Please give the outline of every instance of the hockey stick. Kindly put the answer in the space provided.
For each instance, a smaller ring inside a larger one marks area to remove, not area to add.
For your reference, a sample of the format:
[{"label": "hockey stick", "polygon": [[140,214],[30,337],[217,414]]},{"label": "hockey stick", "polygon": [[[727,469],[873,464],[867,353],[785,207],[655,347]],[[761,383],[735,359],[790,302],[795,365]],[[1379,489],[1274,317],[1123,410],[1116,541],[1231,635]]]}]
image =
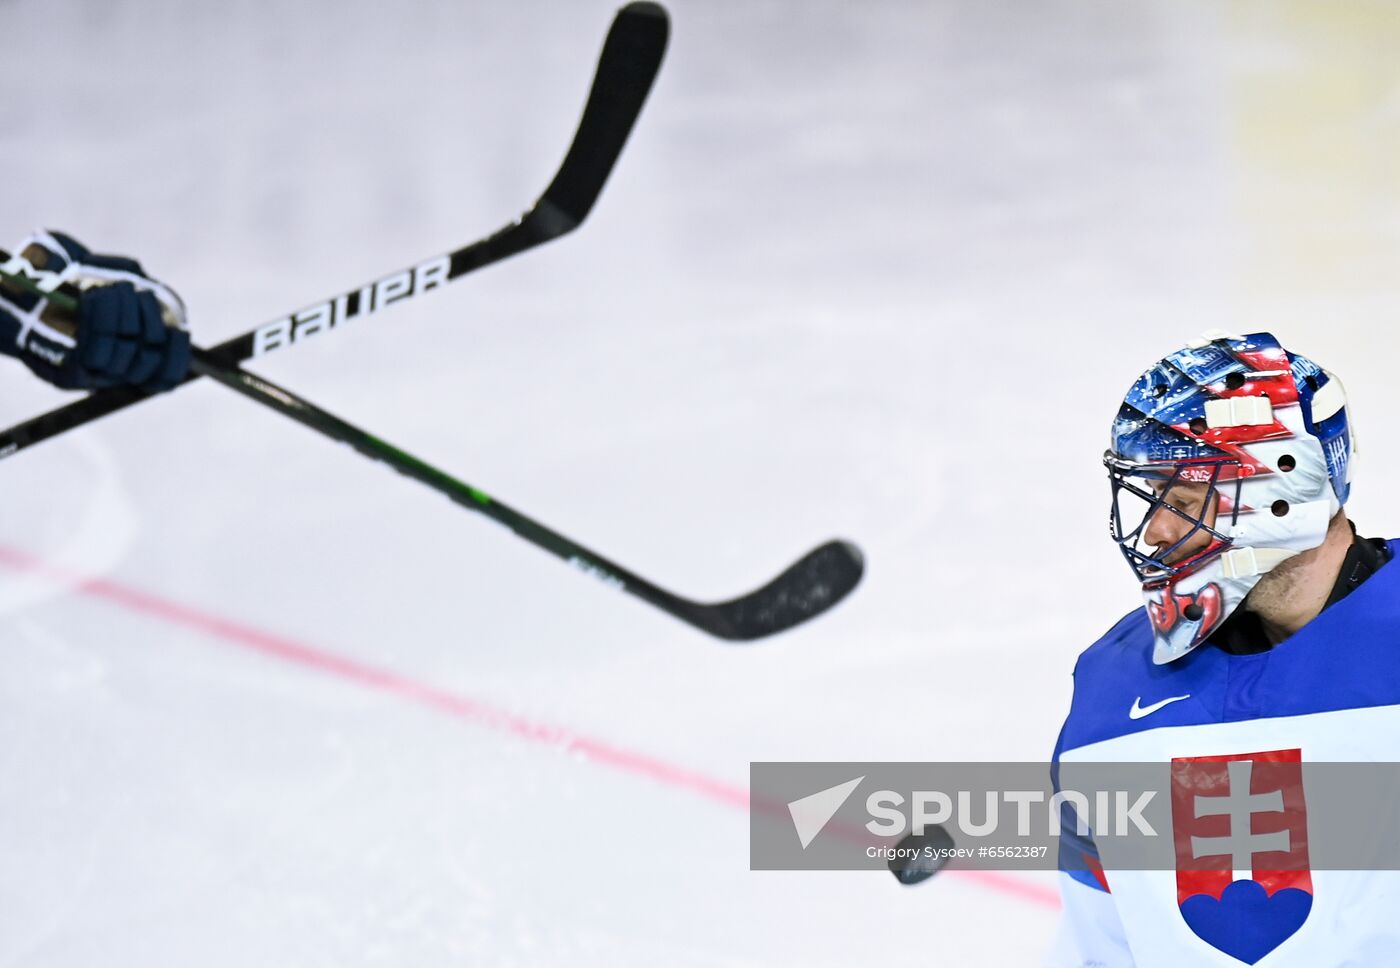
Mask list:
[{"label": "hockey stick", "polygon": [[666,590],[490,496],[270,382],[197,350],[194,365],[195,370],[381,463],[442,493],[455,503],[497,521],[521,537],[610,586],[626,591],[688,624],[723,640],[748,641],[779,633],[823,613],[845,597],[858,583],[863,572],[863,558],[858,548],[849,542],[831,541],[811,551],[763,587],[734,599],[715,603],[699,603]]},{"label": "hockey stick", "polygon": [[[766,585],[729,601],[703,604],[671,593],[475,488],[327,412],[283,388],[219,359],[213,352],[195,348],[192,371],[208,377],[435,490],[462,506],[503,524],[519,536],[611,586],[626,591],[694,627],[725,640],[747,641],[779,633],[823,613],[845,597],[858,584],[863,572],[863,557],[857,547],[846,541],[831,541],[811,551]],[[65,286],[47,296],[53,308],[71,318],[77,314],[76,292]],[[0,281],[39,294],[32,280],[0,271]]]},{"label": "hockey stick", "polygon": [[[631,2],[618,12],[607,35],[582,118],[560,168],[540,199],[521,218],[482,240],[347,292],[218,344],[208,354],[229,366],[281,348],[457,279],[468,273],[567,234],[587,217],[619,156],[657,74],[670,29],[665,9],[653,2]],[[0,459],[147,398],[148,394],[134,388],[107,388],[0,432]]]}]

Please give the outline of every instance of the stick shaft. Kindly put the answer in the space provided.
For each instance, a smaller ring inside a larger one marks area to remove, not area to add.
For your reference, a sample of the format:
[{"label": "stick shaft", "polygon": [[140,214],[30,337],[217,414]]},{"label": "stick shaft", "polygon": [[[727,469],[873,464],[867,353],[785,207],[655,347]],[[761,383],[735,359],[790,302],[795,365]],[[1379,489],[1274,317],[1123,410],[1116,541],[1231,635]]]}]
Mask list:
[{"label": "stick shaft", "polygon": [[688,603],[645,580],[629,570],[445,472],[338,417],[286,389],[242,369],[221,362],[210,351],[196,350],[193,370],[332,439],[347,444],[357,452],[427,486],[461,506],[503,524],[520,537],[612,587],[627,592],[692,625],[697,624]]}]

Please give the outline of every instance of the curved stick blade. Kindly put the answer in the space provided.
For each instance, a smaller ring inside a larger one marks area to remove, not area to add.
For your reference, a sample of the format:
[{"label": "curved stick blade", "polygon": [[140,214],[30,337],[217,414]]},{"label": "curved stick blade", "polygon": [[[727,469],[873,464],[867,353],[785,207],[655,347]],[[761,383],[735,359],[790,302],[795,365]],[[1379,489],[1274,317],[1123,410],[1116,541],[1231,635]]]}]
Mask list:
[{"label": "curved stick blade", "polygon": [[528,217],[550,225],[558,235],[580,224],[592,209],[629,136],[658,73],[669,35],[669,21],[665,10],[654,2],[631,2],[616,15],[601,52],[595,79],[574,139],[557,174]]},{"label": "curved stick blade", "polygon": [[847,541],[833,540],[809,552],[762,588],[728,601],[701,606],[694,618],[696,624],[717,637],[733,641],[748,641],[777,634],[822,614],[846,597],[859,583],[864,571],[864,556],[857,546]]}]

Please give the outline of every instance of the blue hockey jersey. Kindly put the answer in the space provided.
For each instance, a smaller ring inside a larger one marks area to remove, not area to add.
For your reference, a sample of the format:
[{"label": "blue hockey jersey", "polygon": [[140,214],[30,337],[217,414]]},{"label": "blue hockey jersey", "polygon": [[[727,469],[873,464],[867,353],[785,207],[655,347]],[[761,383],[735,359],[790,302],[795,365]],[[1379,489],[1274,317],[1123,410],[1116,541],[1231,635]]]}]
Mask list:
[{"label": "blue hockey jersey", "polygon": [[[1056,762],[1166,762],[1183,760],[1300,762],[1400,762],[1400,566],[1381,567],[1366,581],[1271,651],[1238,656],[1208,645],[1164,666],[1151,662],[1153,639],[1148,617],[1138,608],[1081,655],[1075,669],[1074,698],[1055,752]],[[1257,964],[1265,968],[1400,965],[1400,872],[1302,870],[1283,878],[1249,871],[1226,872],[1214,883],[1193,871],[1112,871],[1061,873],[1065,916],[1049,965],[1059,968],[1152,968]],[[1061,850],[1093,850],[1092,843],[1068,843]],[[1400,542],[1390,541],[1392,558]]]}]

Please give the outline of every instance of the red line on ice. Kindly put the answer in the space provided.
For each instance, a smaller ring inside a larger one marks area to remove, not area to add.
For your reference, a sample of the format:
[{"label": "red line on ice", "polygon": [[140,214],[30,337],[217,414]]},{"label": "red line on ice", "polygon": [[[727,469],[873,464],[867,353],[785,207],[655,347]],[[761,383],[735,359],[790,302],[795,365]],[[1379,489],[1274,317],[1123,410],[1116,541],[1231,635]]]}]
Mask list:
[{"label": "red line on ice", "polygon": [[[165,622],[195,631],[226,643],[335,676],[436,709],[472,723],[567,752],[669,786],[686,789],[716,801],[746,810],[752,807],[748,790],[639,752],[625,749],[553,724],[537,722],[491,704],[410,679],[392,671],[361,663],[286,637],[105,578],[90,577],[47,562],[16,549],[0,546],[0,564],[74,588],[77,592]],[[954,875],[1040,906],[1059,907],[1058,895],[1052,889],[998,872],[954,871]],[[777,805],[753,804],[754,809],[769,809]]]}]

